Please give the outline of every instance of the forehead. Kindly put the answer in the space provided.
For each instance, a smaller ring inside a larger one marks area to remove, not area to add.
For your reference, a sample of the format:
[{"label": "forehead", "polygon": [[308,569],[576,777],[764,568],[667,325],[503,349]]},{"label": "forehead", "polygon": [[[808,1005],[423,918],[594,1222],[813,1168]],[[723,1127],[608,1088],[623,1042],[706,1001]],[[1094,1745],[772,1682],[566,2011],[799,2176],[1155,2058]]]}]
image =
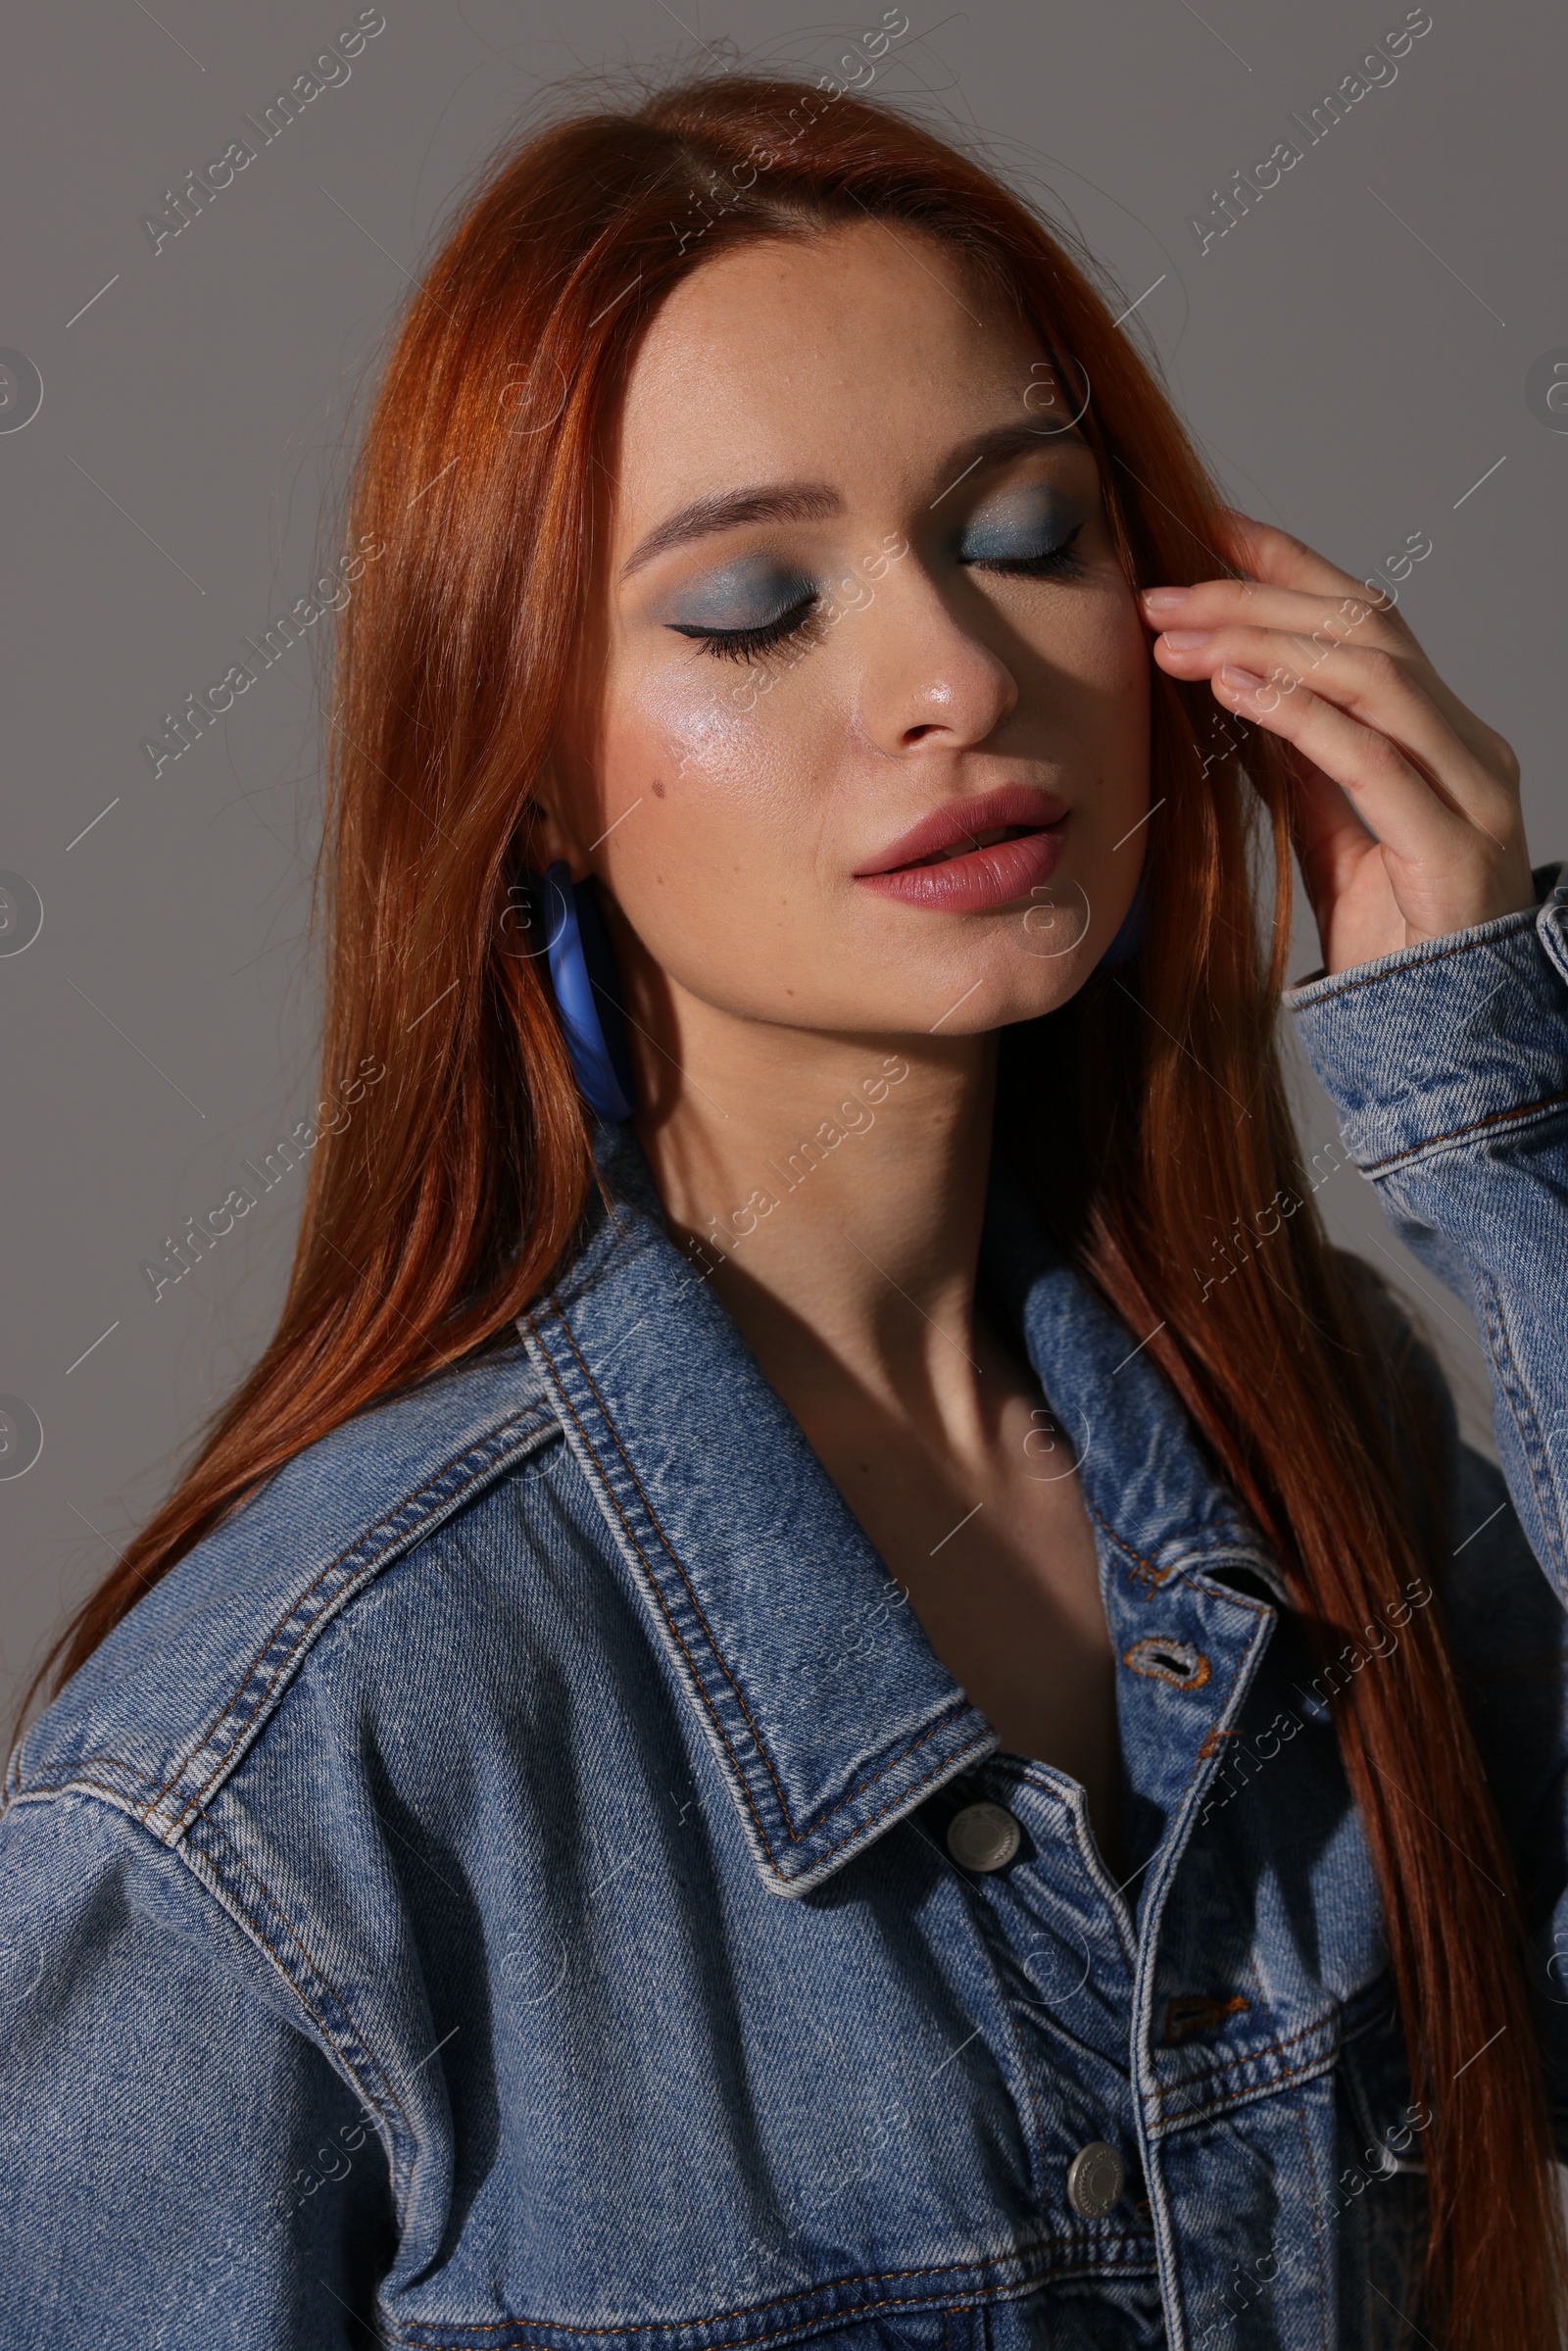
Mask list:
[{"label": "forehead", "polygon": [[630,371],[617,437],[616,537],[629,540],[672,504],[753,479],[805,476],[836,482],[848,495],[886,481],[973,431],[1037,414],[1046,347],[1002,292],[946,243],[906,225],[866,221],[788,241],[772,239],[719,254],[678,284],[650,323]]}]

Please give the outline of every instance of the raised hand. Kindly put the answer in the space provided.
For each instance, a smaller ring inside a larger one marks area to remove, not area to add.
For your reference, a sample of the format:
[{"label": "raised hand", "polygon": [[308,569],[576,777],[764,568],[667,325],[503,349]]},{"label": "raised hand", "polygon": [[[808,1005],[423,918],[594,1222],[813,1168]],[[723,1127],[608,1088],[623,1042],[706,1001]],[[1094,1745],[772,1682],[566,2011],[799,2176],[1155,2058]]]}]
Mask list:
[{"label": "raised hand", "polygon": [[1145,590],[1139,601],[1160,667],[1183,681],[1206,677],[1221,705],[1290,743],[1293,836],[1329,973],[1535,904],[1520,800],[1519,763],[1510,746],[1446,687],[1396,608],[1372,602],[1364,585],[1287,533],[1227,509],[1214,516],[1216,544],[1249,576]]}]

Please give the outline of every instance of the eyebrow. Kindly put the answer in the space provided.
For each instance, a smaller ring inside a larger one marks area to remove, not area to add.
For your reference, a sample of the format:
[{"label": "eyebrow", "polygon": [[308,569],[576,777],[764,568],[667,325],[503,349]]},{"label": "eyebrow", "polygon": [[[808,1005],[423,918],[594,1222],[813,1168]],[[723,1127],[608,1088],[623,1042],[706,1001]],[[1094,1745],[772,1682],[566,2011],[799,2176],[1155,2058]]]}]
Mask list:
[{"label": "eyebrow", "polygon": [[842,511],[843,500],[829,484],[796,483],[749,488],[731,493],[713,494],[683,507],[648,534],[624,563],[620,576],[625,579],[660,556],[702,536],[755,522],[819,519]]},{"label": "eyebrow", "polygon": [[[1013,457],[1033,451],[1046,442],[1065,442],[1081,448],[1086,445],[1075,427],[1066,428],[1017,422],[995,427],[950,450],[937,470],[949,476],[931,504],[933,510],[954,488],[975,471],[1010,461]],[[949,471],[954,465],[960,469],[955,474]]]},{"label": "eyebrow", "polygon": [[[690,503],[658,525],[642,540],[620,569],[622,581],[662,555],[710,534],[759,522],[822,519],[842,512],[845,501],[831,485],[817,481],[752,486],[730,493],[715,493]],[[1086,444],[1076,427],[1062,428],[1017,422],[1000,425],[965,440],[947,452],[934,470],[945,484],[931,503],[933,508],[964,479],[983,467],[996,466],[1052,441],[1081,448]]]}]

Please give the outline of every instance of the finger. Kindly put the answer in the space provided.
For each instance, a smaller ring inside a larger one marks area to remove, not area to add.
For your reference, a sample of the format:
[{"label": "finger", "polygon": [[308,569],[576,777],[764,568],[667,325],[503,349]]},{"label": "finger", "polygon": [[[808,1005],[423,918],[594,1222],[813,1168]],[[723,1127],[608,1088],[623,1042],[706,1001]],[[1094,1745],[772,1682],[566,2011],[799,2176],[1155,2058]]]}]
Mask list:
[{"label": "finger", "polygon": [[1510,819],[1513,805],[1504,786],[1495,780],[1413,678],[1407,664],[1390,651],[1338,645],[1325,657],[1307,641],[1274,629],[1228,628],[1203,633],[1200,645],[1171,644],[1189,632],[1166,632],[1154,645],[1161,665],[1188,679],[1204,673],[1215,679],[1227,664],[1266,678],[1281,697],[1303,689],[1368,727],[1391,737],[1412,765],[1419,767],[1431,792],[1495,841]]},{"label": "finger", "polygon": [[1293,749],[1287,752],[1287,769],[1291,787],[1287,802],[1287,815],[1292,840],[1314,913],[1321,916],[1341,887],[1341,878],[1353,872],[1366,854],[1377,847],[1377,838],[1343,790],[1311,760]]},{"label": "finger", "polygon": [[[1337,910],[1347,903],[1369,892],[1374,900],[1393,891],[1396,871],[1403,878],[1403,870],[1380,848],[1375,836],[1348,811],[1349,821],[1343,827],[1326,828],[1317,840],[1296,843],[1296,855],[1303,891],[1320,938],[1326,940],[1333,932]],[[1312,806],[1334,802],[1345,809],[1345,795],[1321,782],[1318,791],[1309,797]]]},{"label": "finger", "polygon": [[1249,624],[1291,631],[1324,654],[1340,643],[1383,645],[1392,650],[1419,653],[1409,632],[1392,608],[1377,605],[1364,594],[1332,596],[1246,580],[1212,579],[1187,586],[1157,587],[1142,591],[1138,600],[1146,624],[1157,630],[1212,628]]},{"label": "finger", "polygon": [[1343,596],[1367,593],[1365,584],[1335,565],[1303,542],[1280,529],[1228,508],[1220,511],[1228,548],[1243,568],[1260,582],[1318,595]]},{"label": "finger", "polygon": [[[1170,588],[1152,586],[1139,599],[1147,617],[1165,626],[1222,624],[1233,617],[1256,618],[1260,624],[1299,628],[1313,641],[1314,655],[1333,639],[1352,637],[1404,653],[1420,664],[1425,684],[1446,718],[1480,759],[1496,749],[1496,738],[1451,692],[1437,674],[1387,583],[1357,579],[1289,533],[1231,508],[1214,509],[1215,535],[1246,577],[1215,579]],[[1250,610],[1234,612],[1231,599]]]},{"label": "finger", "polygon": [[1271,681],[1234,668],[1211,678],[1212,689],[1224,705],[1289,742],[1299,756],[1349,796],[1357,813],[1382,846],[1413,868],[1429,867],[1437,856],[1462,854],[1472,831],[1468,819],[1440,797],[1387,732],[1362,721],[1304,684]]},{"label": "finger", "polygon": [[1349,602],[1370,605],[1371,612],[1395,642],[1403,644],[1427,666],[1431,685],[1453,724],[1467,720],[1478,733],[1487,731],[1437,677],[1404,615],[1397,610],[1397,594],[1381,581],[1358,579],[1293,535],[1231,508],[1219,509],[1219,534],[1237,565],[1263,587],[1329,601],[1334,607]]},{"label": "finger", "polygon": [[[1268,674],[1271,660],[1250,660],[1245,652],[1229,650],[1232,638],[1248,628],[1280,631],[1281,645],[1275,659],[1312,675],[1343,646],[1378,649],[1407,661],[1431,696],[1440,683],[1408,630],[1363,596],[1330,597],[1250,581],[1211,580],[1184,588],[1143,590],[1139,600],[1146,625],[1158,631],[1158,648],[1201,661],[1206,642],[1226,631],[1226,650],[1218,656]],[[1451,725],[1459,706],[1444,712]],[[1470,747],[1479,754],[1483,748],[1478,741]]]},{"label": "finger", "polygon": [[1167,636],[1176,631],[1249,623],[1292,631],[1311,648],[1302,655],[1309,670],[1315,670],[1343,643],[1385,651],[1400,661],[1473,758],[1494,775],[1511,775],[1514,763],[1511,748],[1453,693],[1435,669],[1405,619],[1391,607],[1361,596],[1330,597],[1250,581],[1215,579],[1189,586],[1143,590],[1139,602],[1146,623]]}]

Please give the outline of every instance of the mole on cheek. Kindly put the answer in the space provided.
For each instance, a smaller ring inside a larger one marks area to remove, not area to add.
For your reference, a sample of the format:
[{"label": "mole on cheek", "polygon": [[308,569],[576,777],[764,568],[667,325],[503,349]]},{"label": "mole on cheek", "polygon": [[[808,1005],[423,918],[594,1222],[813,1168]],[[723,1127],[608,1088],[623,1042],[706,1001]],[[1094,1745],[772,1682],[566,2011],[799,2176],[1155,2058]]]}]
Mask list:
[{"label": "mole on cheek", "polygon": [[652,781],[652,791],[655,796],[662,799],[665,796],[665,787],[662,779],[655,777]]}]

